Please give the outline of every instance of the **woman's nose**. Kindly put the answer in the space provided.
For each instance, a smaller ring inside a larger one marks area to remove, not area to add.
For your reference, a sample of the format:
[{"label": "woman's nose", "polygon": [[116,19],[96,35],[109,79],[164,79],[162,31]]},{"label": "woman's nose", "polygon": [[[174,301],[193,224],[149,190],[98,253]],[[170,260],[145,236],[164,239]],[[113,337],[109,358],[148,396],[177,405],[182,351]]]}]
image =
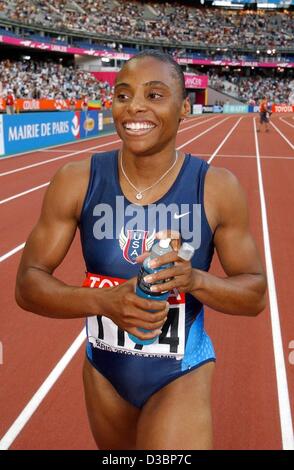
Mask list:
[{"label": "woman's nose", "polygon": [[130,111],[134,112],[138,112],[143,111],[146,109],[146,105],[144,97],[140,95],[135,95],[129,103],[129,107]]}]

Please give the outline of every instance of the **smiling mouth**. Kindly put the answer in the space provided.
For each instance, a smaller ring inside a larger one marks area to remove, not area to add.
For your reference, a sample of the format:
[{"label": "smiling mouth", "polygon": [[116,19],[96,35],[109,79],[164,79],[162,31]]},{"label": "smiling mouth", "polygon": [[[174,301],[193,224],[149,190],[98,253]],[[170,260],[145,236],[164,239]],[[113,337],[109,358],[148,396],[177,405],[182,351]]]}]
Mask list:
[{"label": "smiling mouth", "polygon": [[144,135],[152,131],[156,126],[153,122],[146,121],[136,122],[130,121],[128,122],[123,123],[123,127],[127,134],[132,135]]}]

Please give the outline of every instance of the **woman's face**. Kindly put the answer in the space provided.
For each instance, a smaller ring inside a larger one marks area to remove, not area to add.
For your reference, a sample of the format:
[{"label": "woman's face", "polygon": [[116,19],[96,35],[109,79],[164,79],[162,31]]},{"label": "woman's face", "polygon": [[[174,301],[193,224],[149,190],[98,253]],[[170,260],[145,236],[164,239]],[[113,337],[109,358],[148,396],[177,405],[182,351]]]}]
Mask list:
[{"label": "woman's face", "polygon": [[124,144],[125,148],[135,154],[142,155],[147,155],[161,151],[174,143],[180,119],[184,117],[189,112],[190,108],[188,100],[183,98],[180,83],[175,71],[171,65],[150,57],[131,60],[117,76],[113,102],[113,116],[117,131]]}]

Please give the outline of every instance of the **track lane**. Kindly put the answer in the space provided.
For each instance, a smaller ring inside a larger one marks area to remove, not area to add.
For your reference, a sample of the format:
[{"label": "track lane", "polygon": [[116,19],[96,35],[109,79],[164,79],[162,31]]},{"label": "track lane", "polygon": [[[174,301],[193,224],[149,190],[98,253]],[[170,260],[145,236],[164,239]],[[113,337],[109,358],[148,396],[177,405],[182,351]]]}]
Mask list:
[{"label": "track lane", "polygon": [[[276,275],[276,282],[282,334],[283,346],[292,414],[294,417],[294,365],[290,362],[289,357],[291,350],[289,346],[294,337],[294,319],[292,306],[294,302],[294,293],[292,287],[292,281],[294,278],[294,262],[293,241],[294,227],[293,212],[294,190],[294,149],[292,153],[293,160],[262,160],[262,168],[264,176],[264,185],[267,196],[268,204],[268,218],[272,249],[272,254]],[[277,132],[276,138],[271,134],[263,147],[264,152],[273,147],[279,148],[284,140]],[[293,134],[286,124],[284,128],[278,121],[276,126],[293,142]]]},{"label": "track lane", "polygon": [[[12,450],[30,449],[39,450],[50,450],[54,449],[58,450],[69,449],[95,450],[96,446],[88,424],[86,407],[85,406],[82,382],[82,368],[85,354],[84,347],[80,349],[42,404],[40,412],[36,412],[11,447]],[[45,432],[40,432],[40,430],[45,430]]]},{"label": "track lane", "polygon": [[[293,157],[293,151],[284,139],[282,139],[280,135],[274,127],[271,124],[269,127],[269,132],[261,131],[258,135],[260,150],[260,155],[274,156],[278,148],[278,154],[285,157]],[[279,128],[282,128],[281,123],[282,122],[278,119],[278,115],[271,118],[272,123]],[[269,143],[274,144],[269,146]],[[285,127],[289,127],[286,125],[285,123]]]},{"label": "track lane", "polygon": [[[6,294],[1,303],[1,339],[4,351],[4,362],[0,369],[0,402],[5,404],[5,409],[1,408],[0,431],[1,437],[36,391],[42,382],[64,353],[70,343],[71,344],[84,325],[84,321],[80,319],[71,321],[46,318],[24,311],[17,306],[14,301],[14,290],[16,270],[20,259],[20,253],[1,263],[0,290]],[[78,240],[77,238],[70,250],[69,255],[61,267],[56,270],[56,275],[70,284],[75,285],[81,285],[84,272],[84,265]]]},{"label": "track lane", "polygon": [[[215,449],[281,449],[281,436],[277,397],[269,307],[267,306],[266,310],[256,318],[227,316],[207,309],[206,323],[207,328],[213,339],[217,352],[217,363],[213,395],[213,401],[215,432]],[[242,159],[242,153],[255,154],[252,117],[242,120],[238,129],[225,144],[221,152],[240,155],[240,158],[219,158],[217,155],[212,165],[223,166],[232,171],[239,179],[246,192],[250,209],[251,229],[256,240],[260,253],[264,254],[256,163],[254,159]],[[211,272],[224,276],[219,261],[215,258]]]},{"label": "track lane", "polygon": [[[52,158],[61,154],[64,154],[78,150],[82,150],[88,147],[98,144],[102,143],[107,142],[116,135],[115,131],[112,135],[99,136],[92,139],[84,140],[79,141],[51,147],[48,147],[48,149],[41,149],[32,151],[22,154],[18,154],[6,157],[0,157],[0,167],[1,169],[0,174],[3,171],[9,171],[14,169],[20,167],[36,163]],[[48,154],[45,152],[49,150]]]}]

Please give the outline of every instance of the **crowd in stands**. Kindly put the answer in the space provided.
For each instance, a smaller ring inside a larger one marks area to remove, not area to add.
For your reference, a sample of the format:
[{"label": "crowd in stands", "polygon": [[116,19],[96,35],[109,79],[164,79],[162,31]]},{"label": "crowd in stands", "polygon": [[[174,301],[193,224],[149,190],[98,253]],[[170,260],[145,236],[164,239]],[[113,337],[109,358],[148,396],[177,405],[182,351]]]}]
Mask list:
[{"label": "crowd in stands", "polygon": [[[15,98],[34,98],[65,99],[69,98],[82,99],[86,97],[93,100],[100,100],[103,106],[112,101],[112,89],[107,81],[98,81],[91,73],[72,66],[65,66],[60,63],[25,60],[12,61],[3,59],[0,63],[0,97],[6,98],[10,89]],[[223,73],[212,71],[208,73],[210,86],[229,95],[240,99],[245,102],[252,100],[258,101],[265,94],[269,100],[278,103],[288,103],[290,95],[294,93],[294,79],[290,77],[267,77],[259,75],[244,77],[240,73],[232,72]]]},{"label": "crowd in stands", "polygon": [[294,39],[294,18],[292,12],[260,12],[230,11],[214,8],[200,8],[185,6],[176,2],[163,3],[114,0],[53,0],[49,2],[40,0],[0,0],[0,15],[25,24],[45,26],[53,30],[88,33],[109,36],[120,39],[139,39],[171,44],[188,43],[195,45],[212,45],[224,47],[232,47],[246,45],[254,47],[293,47]]},{"label": "crowd in stands", "polygon": [[30,98],[39,99],[43,98],[56,99],[65,99],[70,98],[81,99],[86,96],[90,99],[99,100],[104,104],[105,101],[111,99],[112,93],[110,85],[106,82],[99,81],[89,72],[70,66],[66,67],[59,63],[27,60],[12,61],[3,59],[0,63],[0,83],[2,90],[1,94],[4,98],[10,89],[16,98]]},{"label": "crowd in stands", "polygon": [[259,75],[246,77],[243,77],[239,75],[225,74],[219,74],[214,72],[209,75],[209,85],[218,90],[240,99],[245,102],[255,101],[258,102],[263,96],[267,97],[269,101],[276,103],[289,103],[290,97],[294,91],[294,78],[285,78],[281,77],[277,78],[273,77],[264,77]]}]

